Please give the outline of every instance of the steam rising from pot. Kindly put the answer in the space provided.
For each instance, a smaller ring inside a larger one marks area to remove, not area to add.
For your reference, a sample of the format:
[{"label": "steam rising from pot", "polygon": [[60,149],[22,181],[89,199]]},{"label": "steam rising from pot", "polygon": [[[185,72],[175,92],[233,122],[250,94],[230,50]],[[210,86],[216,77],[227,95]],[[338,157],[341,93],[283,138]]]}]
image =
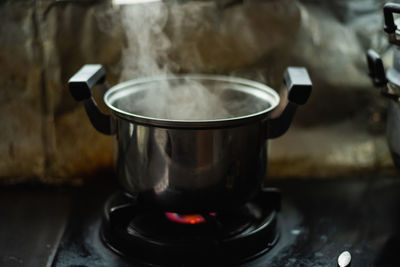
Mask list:
[{"label": "steam rising from pot", "polygon": [[[178,4],[174,3],[167,5],[162,2],[153,2],[146,4],[139,4],[124,6],[122,9],[122,19],[127,38],[127,45],[123,53],[122,61],[123,69],[121,76],[121,80],[128,80],[133,78],[161,76],[162,77],[173,76],[172,72],[178,68],[168,57],[168,52],[172,45],[171,41],[163,31],[168,19],[169,9],[179,8]],[[195,81],[188,79],[184,79],[178,84],[175,82],[173,86],[167,81],[161,81],[153,85],[159,88],[150,88],[144,91],[144,95],[137,99],[126,100],[119,103],[121,109],[141,115],[164,119],[181,120],[207,120],[232,117],[221,102],[219,94],[219,90],[212,90]]]},{"label": "steam rising from pot", "polygon": [[[195,35],[195,32],[182,32],[179,24],[200,25],[199,32],[202,26],[207,27],[207,22],[202,15],[201,8],[214,3],[206,3],[200,2],[183,11],[180,3],[159,1],[139,4],[126,5],[121,7],[121,17],[126,35],[126,46],[122,53],[122,65],[121,82],[142,77],[164,77],[165,79],[154,83],[154,88],[149,88],[139,95],[128,97],[118,102],[118,108],[131,113],[160,119],[179,120],[210,120],[231,118],[240,115],[246,115],[257,112],[266,107],[265,104],[255,104],[254,100],[244,95],[227,96],[226,89],[208,85],[189,79],[175,79],[173,84],[166,79],[174,77],[174,73],[181,71],[178,65],[169,58],[169,53],[173,47],[174,42],[178,42],[189,35]],[[165,32],[169,14],[173,14],[173,42],[169,39]],[[186,61],[194,60],[198,62],[202,60],[200,54],[195,52],[196,58],[187,56]]]},{"label": "steam rising from pot", "polygon": [[171,42],[163,31],[168,19],[168,7],[162,2],[153,2],[145,4],[125,5],[121,7],[121,18],[126,36],[126,45],[122,52],[122,66],[121,81],[129,80],[134,78],[165,75],[169,74],[171,68],[168,64],[168,60],[167,53],[171,46]]}]

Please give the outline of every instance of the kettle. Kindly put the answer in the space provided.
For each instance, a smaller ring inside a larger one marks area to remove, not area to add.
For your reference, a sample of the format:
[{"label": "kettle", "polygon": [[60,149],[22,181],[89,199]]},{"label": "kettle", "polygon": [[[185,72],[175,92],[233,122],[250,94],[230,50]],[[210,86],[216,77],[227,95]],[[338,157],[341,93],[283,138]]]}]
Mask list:
[{"label": "kettle", "polygon": [[384,30],[388,35],[389,42],[394,45],[393,67],[388,70],[386,72],[380,55],[372,49],[368,50],[367,55],[369,74],[375,87],[379,89],[381,94],[390,100],[388,108],[387,129],[387,136],[389,148],[395,165],[400,170],[400,33],[394,19],[394,13],[400,14],[400,4],[396,3],[386,3],[384,6]]}]

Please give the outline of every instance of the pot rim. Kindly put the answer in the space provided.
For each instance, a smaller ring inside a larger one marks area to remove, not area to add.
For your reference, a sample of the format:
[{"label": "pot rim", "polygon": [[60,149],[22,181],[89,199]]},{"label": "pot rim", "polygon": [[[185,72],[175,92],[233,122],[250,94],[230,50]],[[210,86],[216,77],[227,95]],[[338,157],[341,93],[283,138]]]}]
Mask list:
[{"label": "pot rim", "polygon": [[[270,112],[276,108],[279,105],[280,99],[279,95],[270,87],[262,83],[242,78],[220,75],[198,74],[182,74],[180,75],[174,75],[147,77],[135,79],[120,83],[114,86],[107,91],[104,96],[104,102],[111,111],[116,116],[136,123],[162,127],[175,128],[217,128],[242,125],[268,118]],[[137,86],[151,82],[170,80],[177,80],[179,79],[209,80],[213,81],[230,83],[246,87],[250,89],[254,89],[253,93],[257,96],[257,90],[264,94],[264,98],[268,98],[269,107],[258,112],[247,115],[229,118],[209,120],[179,120],[163,119],[140,115],[128,112],[115,107],[113,104],[115,100],[129,94]]]}]

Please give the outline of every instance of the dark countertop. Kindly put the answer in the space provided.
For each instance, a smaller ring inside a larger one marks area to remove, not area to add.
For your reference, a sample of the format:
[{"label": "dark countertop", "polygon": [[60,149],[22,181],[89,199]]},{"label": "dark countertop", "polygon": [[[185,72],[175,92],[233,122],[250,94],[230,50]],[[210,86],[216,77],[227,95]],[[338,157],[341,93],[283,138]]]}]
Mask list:
[{"label": "dark countertop", "polygon": [[[400,266],[400,178],[393,177],[379,178],[363,178],[320,180],[270,179],[269,186],[279,187],[282,192],[282,209],[280,217],[282,223],[281,236],[279,244],[267,254],[245,265],[250,266],[336,266],[337,258],[342,251],[347,250],[352,254],[352,267],[381,266]],[[108,196],[119,189],[115,181],[110,178],[100,179],[82,187],[7,186],[0,187],[0,210],[2,214],[0,221],[0,266],[129,266],[129,264],[103,246],[98,233],[103,205]]]}]

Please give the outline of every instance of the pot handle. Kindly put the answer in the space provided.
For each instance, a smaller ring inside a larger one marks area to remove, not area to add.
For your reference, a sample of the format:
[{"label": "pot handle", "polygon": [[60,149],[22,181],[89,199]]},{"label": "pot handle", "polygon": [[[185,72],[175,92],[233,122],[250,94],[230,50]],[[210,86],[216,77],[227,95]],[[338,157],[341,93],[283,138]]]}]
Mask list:
[{"label": "pot handle", "polygon": [[302,105],[307,102],[312,90],[312,83],[306,68],[302,67],[288,67],[284,74],[284,86],[286,87],[286,91],[284,91],[284,95],[287,95],[287,100],[281,99],[280,105],[277,108],[278,114],[272,114],[272,119],[269,120],[269,125],[268,138],[271,139],[276,138],[284,134],[289,128],[295,113],[297,109],[298,105]]},{"label": "pot handle", "polygon": [[369,73],[368,74],[372,80],[375,87],[382,87],[386,86],[387,82],[384,65],[380,56],[377,52],[371,49],[369,49],[366,54],[368,66]]},{"label": "pot handle", "polygon": [[74,99],[78,101],[83,101],[84,103],[85,110],[91,122],[95,129],[102,133],[109,135],[113,134],[112,119],[110,115],[105,114],[101,112],[92,96],[92,91],[94,86],[97,85],[103,86],[104,90],[107,90],[108,88],[105,81],[105,77],[106,73],[104,67],[99,64],[87,64],[82,67],[78,72],[69,79],[68,83],[70,92]]}]

